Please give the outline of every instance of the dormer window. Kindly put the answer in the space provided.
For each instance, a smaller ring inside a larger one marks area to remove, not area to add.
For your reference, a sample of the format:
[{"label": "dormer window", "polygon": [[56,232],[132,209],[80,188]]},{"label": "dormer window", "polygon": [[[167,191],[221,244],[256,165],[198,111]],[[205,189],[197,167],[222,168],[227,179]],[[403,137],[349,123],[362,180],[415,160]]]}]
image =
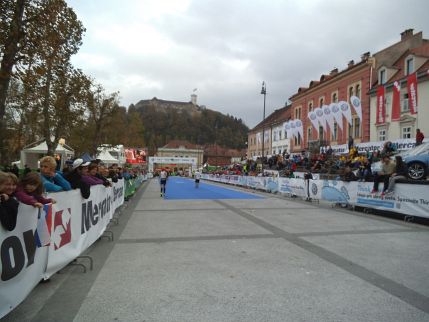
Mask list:
[{"label": "dormer window", "polygon": [[386,83],[386,69],[381,69],[379,72],[379,85],[382,85]]},{"label": "dormer window", "polygon": [[414,71],[414,58],[412,57],[410,57],[405,60],[405,65],[406,75],[409,75],[413,73]]}]

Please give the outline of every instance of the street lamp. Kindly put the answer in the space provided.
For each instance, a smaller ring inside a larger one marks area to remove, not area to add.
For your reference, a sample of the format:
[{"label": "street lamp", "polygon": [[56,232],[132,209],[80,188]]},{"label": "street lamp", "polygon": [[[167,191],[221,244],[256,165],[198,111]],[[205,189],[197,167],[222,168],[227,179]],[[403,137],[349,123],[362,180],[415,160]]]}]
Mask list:
[{"label": "street lamp", "polygon": [[264,125],[265,115],[265,111],[266,93],[266,84],[264,80],[262,84],[261,94],[265,95],[264,96],[263,114],[262,131],[262,167],[263,167],[264,149],[264,145],[265,137],[264,139],[265,134]]}]

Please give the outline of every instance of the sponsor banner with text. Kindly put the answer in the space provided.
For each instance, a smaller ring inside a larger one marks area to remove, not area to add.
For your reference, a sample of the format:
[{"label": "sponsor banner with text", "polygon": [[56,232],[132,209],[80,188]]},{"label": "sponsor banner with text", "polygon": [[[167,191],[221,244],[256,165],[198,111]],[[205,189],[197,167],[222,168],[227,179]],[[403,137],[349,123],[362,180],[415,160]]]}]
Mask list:
[{"label": "sponsor banner with text", "polygon": [[[0,318],[7,314],[21,303],[42,278],[47,278],[65,266],[82,253],[95,241],[101,236],[115,211],[124,201],[124,180],[120,180],[111,187],[97,186],[91,187],[91,195],[89,199],[82,199],[79,189],[66,192],[54,193],[47,196],[56,199],[56,203],[49,207],[49,212],[42,214],[36,208],[20,203],[17,219],[17,225],[13,231],[7,231],[0,226],[0,277]],[[43,246],[36,243],[38,234],[36,230],[41,221],[46,215],[46,222],[51,224],[47,243]]]}]

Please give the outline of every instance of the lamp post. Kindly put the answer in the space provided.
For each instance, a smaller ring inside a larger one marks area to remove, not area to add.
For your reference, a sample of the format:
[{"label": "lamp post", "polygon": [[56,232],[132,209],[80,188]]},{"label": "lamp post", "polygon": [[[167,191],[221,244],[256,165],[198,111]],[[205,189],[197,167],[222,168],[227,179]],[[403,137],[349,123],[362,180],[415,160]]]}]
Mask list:
[{"label": "lamp post", "polygon": [[263,114],[262,131],[262,167],[263,167],[264,150],[265,132],[264,128],[265,112],[266,93],[266,84],[264,80],[262,84],[261,94],[265,95],[264,96]]}]

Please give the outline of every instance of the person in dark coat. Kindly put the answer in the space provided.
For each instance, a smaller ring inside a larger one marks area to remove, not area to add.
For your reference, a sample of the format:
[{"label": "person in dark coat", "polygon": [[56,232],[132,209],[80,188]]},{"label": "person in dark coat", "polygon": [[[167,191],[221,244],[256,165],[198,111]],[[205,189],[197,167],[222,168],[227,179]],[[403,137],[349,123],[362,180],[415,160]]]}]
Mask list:
[{"label": "person in dark coat", "polygon": [[87,162],[84,162],[82,158],[81,160],[80,158],[74,161],[72,167],[72,171],[70,171],[65,175],[65,179],[71,183],[72,189],[80,189],[82,197],[85,199],[88,199],[90,195],[90,185],[89,185],[83,180],[82,179],[82,175],[84,175],[87,170],[88,166],[91,163]]},{"label": "person in dark coat", "polygon": [[11,231],[15,229],[17,220],[18,209],[19,203],[14,197],[18,181],[17,177],[13,174],[0,171],[0,222],[4,229]]}]

